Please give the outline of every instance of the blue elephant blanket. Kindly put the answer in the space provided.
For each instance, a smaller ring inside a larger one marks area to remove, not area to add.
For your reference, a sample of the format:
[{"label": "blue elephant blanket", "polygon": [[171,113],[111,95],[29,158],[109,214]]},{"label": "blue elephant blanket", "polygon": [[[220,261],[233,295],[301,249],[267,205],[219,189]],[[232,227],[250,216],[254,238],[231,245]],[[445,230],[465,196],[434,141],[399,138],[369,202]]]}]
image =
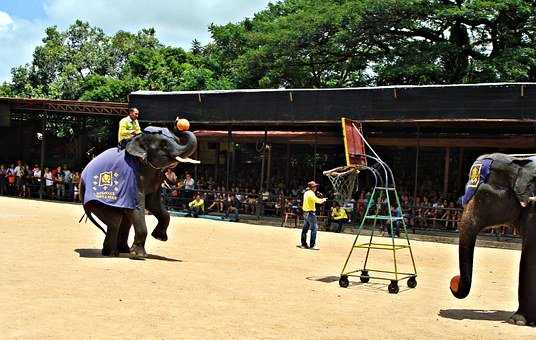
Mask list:
[{"label": "blue elephant blanket", "polygon": [[90,161],[81,174],[81,178],[85,184],[85,192],[81,202],[85,204],[91,201],[95,200],[107,205],[120,208],[134,209],[137,204],[137,175],[138,167],[136,158],[130,155],[123,150],[116,147],[106,150]]},{"label": "blue elephant blanket", "polygon": [[462,205],[465,206],[471,200],[475,193],[481,183],[485,183],[489,177],[491,164],[492,164],[493,160],[488,158],[484,158],[476,161],[472,166],[469,173],[469,179],[466,185],[464,196],[462,198]]}]

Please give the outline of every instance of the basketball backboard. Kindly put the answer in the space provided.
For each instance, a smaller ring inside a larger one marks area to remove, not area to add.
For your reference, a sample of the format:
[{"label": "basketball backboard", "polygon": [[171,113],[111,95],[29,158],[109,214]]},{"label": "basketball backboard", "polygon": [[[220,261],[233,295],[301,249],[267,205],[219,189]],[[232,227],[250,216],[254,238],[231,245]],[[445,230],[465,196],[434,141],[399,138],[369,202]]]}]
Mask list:
[{"label": "basketball backboard", "polygon": [[343,118],[342,119],[343,137],[344,139],[345,155],[347,166],[357,165],[366,166],[367,164],[367,159],[362,155],[365,155],[365,144],[363,140],[363,132],[361,123],[357,121],[349,119]]}]

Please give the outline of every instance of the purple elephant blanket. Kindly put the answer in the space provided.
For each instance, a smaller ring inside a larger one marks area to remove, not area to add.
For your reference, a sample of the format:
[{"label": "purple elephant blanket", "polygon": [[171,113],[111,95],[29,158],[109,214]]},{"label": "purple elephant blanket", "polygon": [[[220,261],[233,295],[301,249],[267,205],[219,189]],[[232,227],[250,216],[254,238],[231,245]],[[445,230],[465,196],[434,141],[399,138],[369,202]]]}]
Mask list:
[{"label": "purple elephant blanket", "polygon": [[82,172],[81,177],[85,184],[85,192],[81,203],[85,204],[91,201],[95,200],[110,206],[122,208],[134,209],[137,204],[137,162],[135,157],[116,147],[106,150],[93,159],[89,163]]},{"label": "purple elephant blanket", "polygon": [[493,160],[488,158],[484,158],[476,161],[471,167],[469,175],[469,179],[466,185],[464,197],[463,195],[462,200],[462,205],[465,207],[475,194],[477,189],[480,184],[486,182],[490,173],[490,168]]}]

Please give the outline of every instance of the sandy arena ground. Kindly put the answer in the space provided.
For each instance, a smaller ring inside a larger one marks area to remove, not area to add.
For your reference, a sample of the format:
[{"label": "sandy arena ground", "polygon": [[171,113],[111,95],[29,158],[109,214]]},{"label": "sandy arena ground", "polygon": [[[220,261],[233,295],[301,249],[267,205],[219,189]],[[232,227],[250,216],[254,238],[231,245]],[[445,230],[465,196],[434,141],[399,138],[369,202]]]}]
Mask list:
[{"label": "sandy arena ground", "polygon": [[[172,218],[168,242],[161,242],[149,237],[146,246],[151,258],[144,261],[134,261],[127,258],[104,258],[99,255],[103,234],[92,224],[78,224],[81,206],[5,198],[0,199],[0,303],[0,338],[5,339],[103,339],[107,338],[140,339],[242,338],[325,339],[447,339],[535,339],[536,328],[514,326],[504,322],[517,307],[516,291],[519,251],[477,248],[473,290],[466,300],[456,300],[449,292],[449,280],[457,271],[457,246],[420,242],[412,242],[419,275],[417,289],[408,289],[405,282],[400,283],[401,292],[397,295],[388,294],[385,280],[363,284],[352,278],[348,289],[338,287],[338,274],[353,241],[353,235],[319,232],[319,251],[298,249],[299,230],[186,218]],[[370,259],[371,265],[382,266],[390,265],[389,251]],[[400,251],[401,264],[408,264],[406,253]],[[153,217],[147,217],[151,232],[155,224]]]}]

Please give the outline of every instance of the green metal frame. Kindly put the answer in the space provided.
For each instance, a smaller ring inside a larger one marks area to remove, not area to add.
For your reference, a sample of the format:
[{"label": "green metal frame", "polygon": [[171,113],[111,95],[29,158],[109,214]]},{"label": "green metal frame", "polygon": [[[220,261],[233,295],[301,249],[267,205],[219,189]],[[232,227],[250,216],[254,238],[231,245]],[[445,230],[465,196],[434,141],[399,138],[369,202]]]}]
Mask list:
[{"label": "green metal frame", "polygon": [[[396,188],[392,187],[375,187],[365,210],[365,215],[361,221],[354,242],[342,269],[341,273],[341,277],[350,277],[348,276],[394,281],[398,284],[398,281],[417,277],[417,271],[407,231],[406,224],[403,217],[393,217],[391,211],[391,205],[389,192],[394,193],[398,207],[402,210]],[[394,271],[389,271],[367,268],[370,251],[371,249],[384,250],[389,250],[393,252]],[[391,243],[378,243],[372,242],[376,226],[377,220],[386,220],[391,231]],[[409,273],[399,272],[397,264],[397,250],[402,250],[408,248],[413,267],[413,272]],[[365,258],[363,268],[346,272],[348,264],[353,252],[357,248],[363,248],[367,249]],[[407,244],[396,244],[393,227],[393,221],[401,221],[403,230]],[[357,244],[357,242],[363,228],[367,220],[373,220],[372,229],[369,242]],[[368,215],[373,202],[379,202],[385,195],[386,203],[376,203],[376,210],[374,214]],[[382,204],[386,206],[389,215],[379,215]],[[367,272],[380,273],[378,276],[370,276]],[[378,192],[378,200],[374,199]],[[357,276],[356,273],[362,273]],[[389,275],[380,275],[382,274],[391,274]],[[366,275],[362,275],[365,271]]]}]

